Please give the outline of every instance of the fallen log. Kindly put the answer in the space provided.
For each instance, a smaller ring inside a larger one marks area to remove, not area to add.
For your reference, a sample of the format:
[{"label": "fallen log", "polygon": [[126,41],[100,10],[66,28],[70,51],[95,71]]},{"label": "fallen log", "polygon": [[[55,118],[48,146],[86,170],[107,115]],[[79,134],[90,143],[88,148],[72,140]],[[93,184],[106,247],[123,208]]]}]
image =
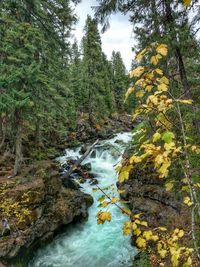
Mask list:
[{"label": "fallen log", "polygon": [[66,179],[70,177],[70,176],[82,162],[89,154],[91,151],[99,141],[99,139],[97,139],[86,151],[73,165],[73,166],[70,167],[69,171],[65,173],[62,177],[62,179]]}]

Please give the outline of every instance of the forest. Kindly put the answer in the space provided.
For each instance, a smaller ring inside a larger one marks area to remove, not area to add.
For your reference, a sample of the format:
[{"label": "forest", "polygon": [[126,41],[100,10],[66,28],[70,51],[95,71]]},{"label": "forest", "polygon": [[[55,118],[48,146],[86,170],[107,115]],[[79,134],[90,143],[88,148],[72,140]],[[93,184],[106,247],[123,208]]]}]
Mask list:
[{"label": "forest", "polygon": [[[69,0],[0,0],[0,266],[33,267],[41,266],[64,267],[144,267],[179,267],[200,266],[200,92],[200,4],[198,0],[99,0],[93,1]],[[133,42],[129,58],[131,70],[127,69],[122,53],[113,49],[112,55],[108,56],[103,48],[103,34],[108,32],[113,18],[119,14],[125,17],[132,28]],[[78,41],[74,33],[82,14],[77,15],[77,9],[82,3],[91,8],[91,12],[86,16],[82,39]]]}]

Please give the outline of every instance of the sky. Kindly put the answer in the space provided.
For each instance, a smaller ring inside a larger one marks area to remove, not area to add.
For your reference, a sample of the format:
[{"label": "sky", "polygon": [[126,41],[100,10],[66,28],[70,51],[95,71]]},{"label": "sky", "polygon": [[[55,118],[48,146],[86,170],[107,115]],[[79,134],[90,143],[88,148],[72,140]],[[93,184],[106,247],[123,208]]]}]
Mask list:
[{"label": "sky", "polygon": [[[127,70],[130,70],[131,62],[134,57],[134,55],[130,48],[134,46],[134,41],[131,24],[128,20],[128,16],[124,16],[120,14],[116,14],[111,16],[110,23],[110,28],[103,34],[101,34],[102,46],[103,51],[107,56],[109,60],[113,50],[117,52],[118,50],[121,54]],[[94,13],[91,7],[97,5],[95,0],[82,0],[82,2],[76,6],[75,11],[79,19],[79,21],[76,26],[76,29],[74,33],[75,38],[80,42],[83,36],[83,30],[87,16],[87,14],[93,16]],[[99,30],[101,30],[101,26],[99,26]]]}]

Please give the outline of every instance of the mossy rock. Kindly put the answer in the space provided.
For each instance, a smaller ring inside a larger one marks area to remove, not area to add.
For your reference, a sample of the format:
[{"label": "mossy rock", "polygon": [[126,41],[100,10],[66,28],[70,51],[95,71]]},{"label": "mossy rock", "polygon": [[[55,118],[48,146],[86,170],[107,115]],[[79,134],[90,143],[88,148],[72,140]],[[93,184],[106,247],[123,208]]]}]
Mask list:
[{"label": "mossy rock", "polygon": [[88,194],[84,194],[84,198],[86,202],[88,208],[89,207],[93,204],[94,201],[92,196]]},{"label": "mossy rock", "polygon": [[134,261],[132,267],[151,267],[151,266],[148,253],[146,252],[141,252],[139,253],[135,256]]}]

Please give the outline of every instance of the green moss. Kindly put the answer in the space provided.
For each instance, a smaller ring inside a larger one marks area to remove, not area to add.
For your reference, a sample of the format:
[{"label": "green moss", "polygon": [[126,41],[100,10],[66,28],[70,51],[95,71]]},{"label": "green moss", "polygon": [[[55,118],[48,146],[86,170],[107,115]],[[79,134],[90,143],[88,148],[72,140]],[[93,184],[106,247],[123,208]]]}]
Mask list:
[{"label": "green moss", "polygon": [[148,253],[146,252],[142,252],[138,254],[137,255],[134,260],[133,265],[132,267],[151,267]]}]

